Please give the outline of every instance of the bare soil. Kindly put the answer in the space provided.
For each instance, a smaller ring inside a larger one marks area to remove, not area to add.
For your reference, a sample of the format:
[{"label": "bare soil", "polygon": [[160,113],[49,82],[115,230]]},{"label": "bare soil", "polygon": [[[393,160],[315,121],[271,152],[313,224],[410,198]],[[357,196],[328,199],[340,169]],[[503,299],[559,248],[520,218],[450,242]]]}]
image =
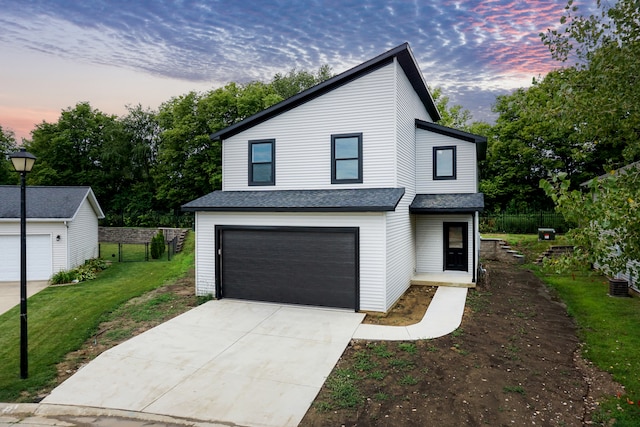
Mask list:
[{"label": "bare soil", "polygon": [[[513,426],[530,425],[553,426],[583,426],[591,423],[591,415],[601,399],[623,392],[622,387],[581,357],[575,325],[563,306],[532,273],[515,266],[496,261],[487,265],[487,281],[469,292],[461,327],[452,334],[437,339],[408,342],[373,342],[353,339],[302,421],[300,426],[449,426],[468,425]],[[193,295],[193,274],[174,284],[163,287],[130,301],[127,305],[139,305],[162,294],[170,294],[172,298],[156,308],[162,315],[148,321],[137,321],[123,315],[100,325],[97,334],[58,365],[58,379],[47,389],[40,392],[40,398],[102,352],[197,305],[199,300]],[[412,286],[387,315],[367,315],[366,323],[398,325],[415,323],[422,318],[436,289],[425,286]],[[345,371],[352,373],[357,399],[352,407],[340,407],[335,403],[341,399],[327,385]]]},{"label": "bare soil", "polygon": [[[566,309],[531,272],[497,261],[487,265],[488,277],[484,284],[470,290],[461,327],[452,334],[437,339],[416,341],[413,351],[408,342],[371,342],[353,339],[302,422],[301,426],[454,426],[466,425],[515,426],[531,425],[554,426],[583,426],[591,423],[591,415],[601,399],[623,392],[622,387],[581,357],[576,328]],[[343,377],[348,371],[358,395],[358,403],[350,407],[340,407],[340,402],[348,402],[340,393],[346,390],[326,386],[337,382],[331,378]],[[395,308],[414,307],[423,312],[431,297],[412,289]],[[383,323],[385,317],[378,317],[374,322]]]}]

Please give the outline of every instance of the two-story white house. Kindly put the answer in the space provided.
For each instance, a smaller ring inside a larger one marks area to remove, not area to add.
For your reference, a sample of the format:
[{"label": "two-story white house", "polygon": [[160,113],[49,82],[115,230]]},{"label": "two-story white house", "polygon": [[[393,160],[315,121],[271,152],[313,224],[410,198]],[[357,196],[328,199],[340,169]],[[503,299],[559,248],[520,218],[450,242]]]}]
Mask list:
[{"label": "two-story white house", "polygon": [[386,312],[415,280],[473,286],[477,278],[479,244],[478,213],[484,207],[483,196],[478,190],[478,161],[485,157],[486,138],[434,124],[441,117],[408,44],[404,44],[212,135],[212,139],[222,141],[223,188],[183,205],[183,210],[195,212],[196,244],[196,294],[212,294],[217,297],[348,308],[358,311]]}]

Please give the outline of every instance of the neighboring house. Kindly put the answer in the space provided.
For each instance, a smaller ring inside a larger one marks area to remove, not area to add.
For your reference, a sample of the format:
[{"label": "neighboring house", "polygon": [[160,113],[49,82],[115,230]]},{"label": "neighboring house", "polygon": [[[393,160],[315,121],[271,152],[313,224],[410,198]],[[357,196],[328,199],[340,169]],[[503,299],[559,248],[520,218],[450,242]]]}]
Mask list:
[{"label": "neighboring house", "polygon": [[[636,260],[627,262],[627,270],[616,273],[614,277],[618,279],[623,279],[627,281],[629,285],[637,291],[640,292],[640,285],[638,282],[638,277],[634,275],[633,270],[637,270],[640,269],[640,260]],[[640,160],[629,164],[618,169],[613,172],[615,174],[620,174],[634,169],[639,171],[640,167]],[[595,178],[601,180],[611,175],[611,173],[607,173]],[[592,179],[581,184],[581,187],[587,187],[592,181]],[[594,262],[594,268],[600,268],[603,266]],[[619,247],[613,251],[619,251]]]},{"label": "neighboring house", "polygon": [[[98,257],[98,220],[105,217],[90,187],[58,187],[28,186],[26,190],[27,280],[49,280],[53,274],[63,270],[68,270],[82,264],[88,259]],[[20,186],[0,186],[0,281],[16,281],[20,279]]]},{"label": "neighboring house", "polygon": [[478,192],[478,161],[485,157],[486,138],[434,124],[441,117],[408,44],[404,44],[210,136],[222,142],[223,188],[183,205],[183,210],[195,212],[196,242],[196,290],[199,295],[346,308],[355,310],[386,312],[415,280],[473,285],[477,278],[479,244],[478,213],[483,207],[483,195]]}]

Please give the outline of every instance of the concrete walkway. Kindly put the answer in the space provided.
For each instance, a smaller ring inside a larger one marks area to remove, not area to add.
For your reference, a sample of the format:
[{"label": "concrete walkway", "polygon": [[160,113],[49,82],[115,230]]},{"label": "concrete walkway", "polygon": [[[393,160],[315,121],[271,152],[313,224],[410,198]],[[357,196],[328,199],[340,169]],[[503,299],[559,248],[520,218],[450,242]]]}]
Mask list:
[{"label": "concrete walkway", "polygon": [[365,315],[348,311],[229,300],[209,302],[103,353],[58,387],[40,405],[0,404],[0,427],[17,424],[32,425],[159,427],[187,426],[296,426],[302,419],[351,338],[371,340],[410,340],[434,338],[453,332],[461,324],[468,289],[439,287],[421,322],[415,325],[400,327],[360,324]]},{"label": "concrete walkway", "polygon": [[392,326],[361,324],[353,335],[353,339],[376,340],[408,340],[431,339],[446,335],[452,332],[460,326],[466,301],[468,288],[448,287],[439,287],[429,305],[423,318],[419,323],[407,326]]},{"label": "concrete walkway", "polygon": [[[4,313],[20,303],[20,282],[0,282],[0,315]],[[47,287],[49,283],[48,281],[27,281],[27,298],[28,298]]]}]

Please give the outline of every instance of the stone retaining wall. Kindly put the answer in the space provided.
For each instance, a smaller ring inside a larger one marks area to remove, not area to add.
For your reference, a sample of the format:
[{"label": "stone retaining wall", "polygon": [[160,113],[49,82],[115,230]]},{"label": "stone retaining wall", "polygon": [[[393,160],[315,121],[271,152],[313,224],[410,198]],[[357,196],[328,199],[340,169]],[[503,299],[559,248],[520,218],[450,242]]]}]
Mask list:
[{"label": "stone retaining wall", "polygon": [[182,231],[182,229],[168,228],[143,228],[121,227],[99,227],[99,243],[116,243],[139,244],[149,243],[154,236],[161,230],[165,237],[165,242],[171,240]]},{"label": "stone retaining wall", "polygon": [[481,238],[480,247],[480,258],[487,260],[497,260],[499,255],[500,244],[499,246],[500,239],[492,238]]}]

